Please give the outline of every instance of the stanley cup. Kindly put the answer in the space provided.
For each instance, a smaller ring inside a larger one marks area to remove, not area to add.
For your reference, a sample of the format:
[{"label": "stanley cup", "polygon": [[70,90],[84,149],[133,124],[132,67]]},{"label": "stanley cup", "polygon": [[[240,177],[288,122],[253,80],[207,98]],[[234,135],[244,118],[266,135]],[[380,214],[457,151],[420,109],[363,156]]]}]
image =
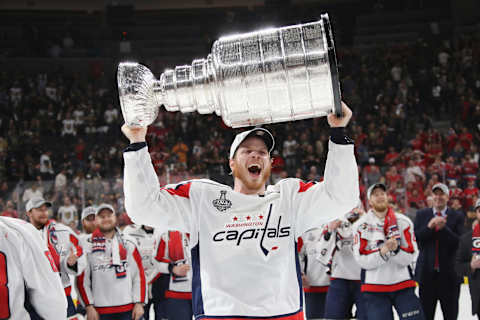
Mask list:
[{"label": "stanley cup", "polygon": [[244,34],[222,37],[213,44],[212,53],[205,59],[194,60],[191,65],[178,66],[173,70],[165,70],[158,81],[147,67],[137,63],[127,62],[120,63],[117,74],[120,100],[123,116],[127,125],[133,127],[144,127],[154,122],[158,114],[158,109],[162,105],[169,111],[191,112],[196,110],[202,114],[215,113],[221,117],[226,125],[233,127],[240,127],[310,118],[324,116],[331,112],[341,115],[341,99],[334,43],[328,15],[324,13],[319,21],[280,28],[263,30]]}]

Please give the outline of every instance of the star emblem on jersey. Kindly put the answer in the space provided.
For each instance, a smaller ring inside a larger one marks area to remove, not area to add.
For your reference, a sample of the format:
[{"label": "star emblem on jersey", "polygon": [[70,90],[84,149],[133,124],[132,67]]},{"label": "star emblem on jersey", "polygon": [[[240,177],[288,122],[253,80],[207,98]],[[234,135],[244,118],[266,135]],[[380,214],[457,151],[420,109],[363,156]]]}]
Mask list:
[{"label": "star emblem on jersey", "polygon": [[219,198],[212,201],[213,206],[218,210],[221,212],[223,212],[230,208],[232,206],[232,202],[226,198],[226,195],[227,191],[225,190],[221,190],[220,192],[220,196]]}]

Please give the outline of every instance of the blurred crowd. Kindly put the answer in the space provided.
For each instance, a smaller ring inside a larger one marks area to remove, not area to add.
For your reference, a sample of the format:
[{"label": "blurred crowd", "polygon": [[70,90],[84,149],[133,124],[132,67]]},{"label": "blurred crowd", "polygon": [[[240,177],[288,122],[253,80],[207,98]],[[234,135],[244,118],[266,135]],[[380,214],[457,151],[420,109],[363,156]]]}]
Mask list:
[{"label": "blurred crowd", "polygon": [[[417,209],[431,206],[431,186],[440,180],[450,186],[452,206],[473,217],[472,207],[479,195],[478,176],[480,132],[480,43],[478,35],[472,34],[449,40],[431,39],[362,51],[346,48],[338,49],[343,98],[354,111],[354,118],[348,129],[355,141],[357,160],[359,165],[362,200],[365,201],[365,187],[378,181],[387,183],[391,204],[411,217]],[[123,122],[114,80],[101,73],[91,76],[44,68],[46,73],[37,74],[1,72],[0,78],[0,215],[25,217],[24,204],[34,196],[42,196],[54,203],[52,215],[77,230],[81,210],[86,206],[103,202],[110,203],[123,217],[119,223],[128,224],[123,205],[122,150],[128,143],[119,130]],[[172,183],[196,177],[208,177],[223,183],[230,183],[227,151],[236,130],[226,127],[216,115],[183,114],[161,111],[157,120],[148,130],[149,149],[161,183]],[[328,147],[328,126],[324,117],[300,121],[269,125],[276,139],[271,184],[289,175],[308,180],[321,180]]]}]

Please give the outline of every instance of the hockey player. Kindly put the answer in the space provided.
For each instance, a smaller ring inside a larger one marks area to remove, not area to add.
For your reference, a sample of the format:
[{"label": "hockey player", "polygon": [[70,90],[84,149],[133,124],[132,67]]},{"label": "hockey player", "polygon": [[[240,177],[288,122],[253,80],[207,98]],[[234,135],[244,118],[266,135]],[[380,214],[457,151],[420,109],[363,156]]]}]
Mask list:
[{"label": "hockey player", "polygon": [[50,252],[34,227],[22,220],[4,217],[0,217],[0,271],[0,319],[23,320],[31,318],[24,306],[25,300],[28,300],[31,307],[35,309],[36,313],[44,319],[59,320],[67,319],[67,303],[62,284]]},{"label": "hockey player", "polygon": [[146,128],[130,128],[124,124],[122,130],[131,143],[124,153],[125,168],[124,176],[125,205],[129,215],[135,223],[150,225],[162,231],[175,230],[189,233],[193,273],[192,285],[193,309],[195,317],[205,319],[229,319],[233,317],[248,317],[252,319],[286,318],[291,319],[303,319],[303,304],[301,279],[296,242],[297,238],[311,228],[318,227],[327,221],[352,209],[359,200],[358,171],[353,151],[353,143],[343,132],[351,116],[351,110],[343,103],[343,118],[337,118],[333,113],[328,116],[328,124],[332,127],[324,179],[321,183],[305,183],[297,179],[285,179],[266,189],[266,182],[270,175],[272,161],[270,154],[274,146],[274,139],[270,132],[260,127],[238,134],[231,145],[229,162],[234,180],[234,188],[208,180],[195,180],[160,188],[145,141]]},{"label": "hockey player", "polygon": [[351,318],[352,307],[354,303],[356,307],[356,318],[362,320],[367,319],[366,315],[365,308],[360,289],[360,277],[361,269],[353,255],[353,238],[352,225],[364,212],[361,206],[354,209],[343,217],[329,222],[320,239],[318,252],[321,252],[317,259],[323,264],[329,266],[330,270],[331,278],[330,286],[326,298],[325,319],[346,319]]},{"label": "hockey player", "polygon": [[[141,257],[146,279],[147,279],[147,284],[148,280],[153,278],[153,273],[155,272],[154,251],[155,253],[156,240],[154,236],[154,229],[148,226],[142,225],[140,226],[131,224],[125,227],[123,234],[129,237],[135,241]],[[150,308],[152,304],[152,285],[148,284],[148,302],[145,306],[144,320],[149,320],[149,314]]]},{"label": "hockey player", "polygon": [[387,189],[382,183],[375,183],[367,191],[367,198],[371,209],[356,222],[353,227],[354,235],[354,255],[362,270],[362,281],[361,290],[364,298],[369,320],[384,320],[393,319],[392,306],[394,306],[400,318],[412,320],[424,319],[423,313],[420,302],[414,291],[416,285],[412,277],[411,265],[416,259],[418,255],[418,249],[411,220],[404,215],[396,213],[388,205]]},{"label": "hockey player", "polygon": [[308,320],[319,319],[324,319],[325,302],[330,282],[330,277],[328,273],[328,268],[322,264],[317,259],[319,252],[317,251],[319,242],[322,235],[322,229],[316,228],[306,232],[299,239],[298,243],[300,266],[302,273],[302,279],[304,287],[305,297],[305,304],[306,316]]},{"label": "hockey player", "polygon": [[97,228],[84,244],[87,257],[87,266],[82,274],[77,279],[77,285],[82,303],[87,311],[87,320],[138,320],[143,316],[147,290],[145,277],[140,254],[133,241],[123,236],[116,227],[116,218],[113,206],[106,204],[101,204],[96,211]]},{"label": "hockey player", "polygon": [[168,320],[191,320],[193,315],[192,310],[192,285],[191,258],[189,252],[189,236],[178,231],[169,231],[161,235],[161,240],[157,249],[157,254],[156,259],[161,262],[166,263],[170,276],[168,288],[165,292],[166,304],[166,313]]},{"label": "hockey player", "polygon": [[[80,274],[84,269],[86,265],[86,260],[79,240],[71,228],[63,224],[55,222],[54,220],[49,220],[48,208],[51,207],[51,203],[42,198],[36,197],[30,199],[26,205],[26,210],[31,224],[38,229],[52,256],[56,266],[60,273],[60,277],[63,285],[68,304],[67,313],[68,317],[75,317],[77,312],[71,296],[72,289],[69,275],[75,276]],[[37,318],[35,314],[31,314],[33,319]]]},{"label": "hockey player", "polygon": [[81,215],[81,221],[83,230],[82,237],[82,238],[86,238],[97,228],[96,223],[95,217],[96,209],[94,206],[88,206],[83,209]]}]

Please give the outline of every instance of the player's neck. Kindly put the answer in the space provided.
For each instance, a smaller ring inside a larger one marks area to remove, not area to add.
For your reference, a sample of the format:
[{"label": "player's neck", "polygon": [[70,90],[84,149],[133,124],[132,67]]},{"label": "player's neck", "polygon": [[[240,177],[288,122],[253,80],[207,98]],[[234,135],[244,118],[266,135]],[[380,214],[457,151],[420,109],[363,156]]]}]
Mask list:
[{"label": "player's neck", "polygon": [[384,211],[379,211],[375,209],[372,210],[377,217],[382,220],[386,217],[388,210],[388,206],[387,209],[383,210]]},{"label": "player's neck", "polygon": [[253,189],[248,187],[238,179],[235,179],[234,184],[234,191],[244,194],[249,195],[264,194],[266,189],[264,184],[259,188]]},{"label": "player's neck", "polygon": [[434,212],[443,212],[441,211],[445,210],[446,206],[447,205],[443,206],[439,207],[441,206],[434,206],[433,208]]},{"label": "player's neck", "polygon": [[111,230],[106,232],[103,232],[104,235],[106,239],[112,239],[114,237],[116,230],[114,229]]}]

